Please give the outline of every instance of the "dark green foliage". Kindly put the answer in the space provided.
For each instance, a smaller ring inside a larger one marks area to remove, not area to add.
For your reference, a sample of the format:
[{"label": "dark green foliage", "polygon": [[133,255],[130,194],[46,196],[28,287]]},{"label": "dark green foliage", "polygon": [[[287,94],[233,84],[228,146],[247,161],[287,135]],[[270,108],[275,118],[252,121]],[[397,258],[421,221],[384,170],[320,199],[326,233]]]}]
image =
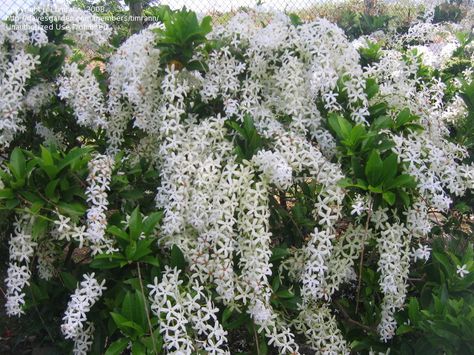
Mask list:
[{"label": "dark green foliage", "polygon": [[185,9],[173,12],[165,11],[163,17],[164,30],[158,29],[154,30],[158,34],[156,46],[162,50],[161,55],[161,61],[169,66],[173,65],[178,70],[184,67],[191,70],[195,69],[200,70],[205,70],[205,64],[199,61],[192,60],[194,54],[197,47],[206,43],[206,36],[211,30],[211,16],[204,17],[200,23],[195,13]]},{"label": "dark green foliage", "polygon": [[357,13],[349,10],[345,10],[341,15],[338,21],[337,20],[337,25],[343,29],[349,39],[354,39],[359,37],[362,35],[368,35],[376,31],[384,29],[388,27],[388,22],[392,19],[391,16],[385,15],[371,15],[363,13]]},{"label": "dark green foliage", "polygon": [[378,62],[381,57],[382,54],[381,49],[381,45],[377,43],[369,41],[367,41],[365,46],[364,46],[359,49],[359,53],[361,57],[361,65],[364,67],[371,64]]},{"label": "dark green foliage", "polygon": [[244,122],[239,122],[231,120],[227,121],[227,126],[237,134],[234,137],[235,149],[235,153],[238,159],[241,161],[245,159],[250,160],[254,154],[256,154],[259,149],[263,147],[264,140],[258,133],[255,127],[252,119],[248,115],[244,117]]},{"label": "dark green foliage", "polygon": [[446,2],[446,3],[436,6],[435,9],[433,19],[433,23],[448,22],[452,22],[456,23],[460,22],[463,17],[463,13],[459,5],[459,1],[457,5],[453,0],[451,3]]}]

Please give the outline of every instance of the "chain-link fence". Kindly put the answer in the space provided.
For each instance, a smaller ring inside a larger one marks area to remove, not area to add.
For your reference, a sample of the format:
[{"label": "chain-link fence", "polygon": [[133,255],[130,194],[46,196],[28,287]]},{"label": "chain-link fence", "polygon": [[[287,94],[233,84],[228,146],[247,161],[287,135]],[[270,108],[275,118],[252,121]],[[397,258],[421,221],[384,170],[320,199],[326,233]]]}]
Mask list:
[{"label": "chain-link fence", "polygon": [[[329,9],[336,9],[347,6],[352,6],[354,10],[364,9],[370,11],[379,7],[398,7],[400,8],[422,4],[432,3],[440,0],[160,0],[132,0],[129,2],[141,2],[143,8],[159,4],[168,5],[173,9],[177,9],[186,6],[187,8],[202,14],[208,14],[216,16],[224,16],[235,12],[243,8],[254,8],[257,6],[274,10],[297,13],[303,15],[303,17],[314,17],[320,15]],[[117,8],[128,9],[128,7],[123,0],[0,0],[0,18],[5,19],[11,14],[23,9],[31,8],[40,4],[49,4],[74,3],[90,9],[94,12],[99,12],[103,9],[113,7]],[[458,0],[457,2],[466,2],[466,0]],[[474,2],[471,0],[467,0],[467,2]]]},{"label": "chain-link fence", "polygon": [[[461,5],[464,9],[470,6],[474,6],[474,0],[0,0],[0,20],[5,20],[11,15],[23,10],[34,8],[41,5],[59,5],[70,4],[97,14],[105,19],[110,18],[110,14],[129,14],[133,16],[147,15],[147,10],[160,5],[167,5],[174,9],[185,7],[203,15],[211,15],[215,23],[222,23],[226,21],[235,13],[242,10],[247,11],[258,7],[268,10],[273,10],[296,14],[304,20],[310,20],[319,17],[324,17],[339,24],[345,17],[350,17],[354,14],[366,14],[375,15],[382,14],[388,18],[396,18],[399,23],[408,23],[423,10],[434,7],[434,5],[442,3],[447,6],[457,6]],[[117,25],[110,22],[112,26]]]}]

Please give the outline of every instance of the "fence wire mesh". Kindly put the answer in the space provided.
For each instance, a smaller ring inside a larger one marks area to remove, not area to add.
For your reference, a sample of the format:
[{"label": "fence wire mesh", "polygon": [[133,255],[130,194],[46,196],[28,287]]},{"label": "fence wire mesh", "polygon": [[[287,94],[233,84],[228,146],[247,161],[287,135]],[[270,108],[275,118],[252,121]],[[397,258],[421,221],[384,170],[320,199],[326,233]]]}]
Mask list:
[{"label": "fence wire mesh", "polygon": [[[0,20],[8,20],[20,12],[46,6],[59,6],[70,5],[94,13],[100,17],[118,32],[122,32],[125,36],[136,31],[136,21],[129,18],[152,18],[140,22],[138,29],[148,25],[156,19],[153,12],[159,5],[166,5],[173,9],[179,9],[183,7],[196,12],[201,15],[211,15],[214,24],[226,23],[238,11],[251,11],[256,9],[266,11],[277,11],[296,14],[303,20],[312,20],[319,17],[323,17],[341,26],[349,36],[347,29],[355,25],[354,17],[365,15],[374,15],[366,24],[384,29],[395,22],[395,28],[405,27],[411,23],[415,18],[439,5],[447,7],[444,12],[450,16],[455,16],[474,6],[474,0],[0,0]],[[355,29],[353,37],[361,34]]]},{"label": "fence wire mesh", "polygon": [[[332,17],[339,15],[341,9],[349,9],[353,11],[370,11],[375,12],[383,10],[395,12],[399,15],[404,15],[409,9],[441,2],[438,0],[131,0],[128,2],[141,2],[142,8],[159,5],[167,5],[174,9],[178,9],[184,6],[198,13],[213,16],[214,21],[223,21],[238,10],[254,8],[258,6],[272,10],[296,13],[305,19],[311,19],[319,16]],[[22,10],[34,8],[36,6],[45,4],[49,5],[69,3],[98,13],[112,9],[121,9],[126,11],[130,8],[121,0],[0,0],[0,19],[5,19],[10,15]],[[445,0],[450,2],[474,4],[474,0]]]}]

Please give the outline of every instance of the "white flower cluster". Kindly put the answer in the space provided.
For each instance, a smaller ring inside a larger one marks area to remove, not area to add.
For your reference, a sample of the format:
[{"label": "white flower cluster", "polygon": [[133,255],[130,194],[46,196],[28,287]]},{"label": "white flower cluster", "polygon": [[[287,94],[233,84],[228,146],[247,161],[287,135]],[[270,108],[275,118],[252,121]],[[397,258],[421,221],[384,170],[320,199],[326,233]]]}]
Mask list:
[{"label": "white flower cluster", "polygon": [[75,343],[73,354],[84,355],[90,350],[93,327],[90,323],[86,323],[87,319],[87,314],[95,303],[100,299],[105,289],[105,280],[99,283],[94,273],[90,274],[85,274],[80,284],[76,289],[69,302],[63,318],[63,323],[61,326],[61,330],[66,339],[73,339]]},{"label": "white flower cluster", "polygon": [[[92,249],[92,255],[114,252],[115,244],[106,235],[109,187],[114,163],[112,155],[120,149],[128,128],[137,128],[142,139],[127,150],[136,161],[144,151],[160,172],[160,185],[156,194],[156,206],[165,212],[158,239],[159,245],[167,249],[178,245],[189,265],[190,277],[185,285],[178,270],[167,268],[160,279],[149,285],[153,313],[158,317],[166,351],[177,354],[206,353],[229,353],[225,331],[220,324],[209,292],[216,290],[216,299],[232,309],[247,312],[270,343],[281,353],[299,354],[293,330],[303,334],[317,354],[345,354],[350,352],[328,304],[343,283],[356,279],[353,267],[369,240],[376,240],[381,290],[384,295],[379,333],[384,342],[392,338],[396,331],[395,312],[404,306],[410,260],[428,260],[431,248],[422,243],[432,228],[431,213],[449,209],[452,194],[460,196],[474,186],[474,167],[461,164],[468,152],[448,139],[449,125],[468,114],[458,96],[446,104],[444,95],[445,85],[437,79],[427,81],[418,76],[422,58],[430,66],[442,67],[458,44],[449,30],[436,25],[415,25],[405,37],[392,43],[390,49],[410,41],[419,41],[417,51],[382,50],[381,60],[362,69],[356,45],[349,42],[341,29],[325,20],[294,26],[286,15],[275,14],[267,26],[260,26],[259,14],[238,14],[223,26],[217,26],[209,36],[224,44],[204,59],[209,68],[204,74],[169,63],[163,68],[152,27],[128,38],[104,67],[109,77],[108,95],[104,96],[91,70],[69,62],[55,84],[41,83],[26,93],[25,84],[37,62],[20,49],[11,60],[0,52],[0,68],[7,71],[1,78],[0,119],[0,145],[7,145],[21,128],[23,105],[32,112],[39,110],[58,86],[59,96],[71,106],[79,124],[93,129],[104,128],[108,141],[108,155],[97,155],[89,162],[87,226],[72,226],[70,218],[58,214],[52,236],[60,240],[73,240]],[[383,133],[392,140],[403,171],[416,179],[418,200],[404,211],[386,208],[374,209],[370,198],[358,194],[347,207],[348,193],[337,184],[344,176],[339,162],[335,162],[336,142],[326,127],[323,112],[349,111],[352,120],[367,126],[370,106],[386,102],[390,119],[406,108],[418,117],[424,132]],[[313,231],[302,237],[301,247],[290,247],[291,256],[279,267],[292,281],[300,283],[302,298],[297,319],[290,320],[273,306],[270,282],[272,247],[277,243],[270,228],[271,209],[269,205],[272,194],[285,194],[301,182],[318,185],[310,211],[315,223]],[[62,329],[67,339],[74,339],[76,354],[88,352],[94,325],[86,325],[86,314],[106,289],[91,275],[86,275],[68,305]],[[35,244],[20,222],[11,243],[11,264],[8,275],[8,314],[20,314],[24,296],[21,291],[31,275],[28,267]],[[245,125],[250,116],[265,146],[247,160],[235,154],[236,133],[226,127],[226,120]],[[51,278],[53,255],[42,247],[38,251],[39,269],[43,278]],[[442,58],[429,59],[436,37],[432,32],[447,34]],[[17,43],[45,44],[41,33],[18,33]],[[77,40],[103,43],[107,34],[70,32]],[[37,131],[45,140],[60,141],[61,136],[38,122]],[[365,92],[366,78],[375,78],[381,92],[369,99]],[[218,112],[201,114],[195,107],[202,104],[219,106]],[[11,35],[0,23],[0,45]],[[459,266],[460,278],[469,271]],[[340,95],[347,98],[345,108],[341,104]]]},{"label": "white flower cluster", "polygon": [[6,295],[6,312],[8,316],[19,316],[25,312],[21,308],[25,303],[23,290],[25,286],[29,285],[29,281],[31,276],[30,264],[34,254],[37,243],[32,240],[31,229],[32,222],[30,217],[26,215],[18,218],[14,224],[14,233],[11,238],[9,243],[10,261],[5,282],[7,288]]},{"label": "white flower cluster", "polygon": [[10,143],[13,139],[15,134],[24,130],[22,123],[22,118],[20,114],[23,106],[23,99],[26,89],[25,84],[30,77],[35,66],[39,64],[38,59],[30,54],[20,50],[8,64],[4,73],[0,73],[0,92],[2,93],[0,97],[0,146],[4,147],[8,147]]},{"label": "white flower cluster", "polygon": [[[21,44],[32,43],[38,45],[45,45],[48,41],[46,30],[43,25],[46,23],[53,26],[54,30],[61,30],[66,32],[65,38],[73,41],[79,46],[91,49],[101,45],[107,44],[109,38],[112,33],[112,29],[99,17],[87,11],[65,5],[55,4],[49,5],[35,6],[30,9],[24,9],[13,16],[14,21],[9,34],[13,41]],[[42,19],[43,23],[39,20]]]},{"label": "white flower cluster", "polygon": [[306,297],[316,299],[321,296],[328,301],[329,296],[327,291],[324,286],[325,284],[325,274],[328,268],[327,265],[333,249],[332,240],[334,237],[328,230],[319,231],[316,229],[310,236],[311,238],[305,250],[306,256],[305,254],[306,263],[302,278],[302,294]]},{"label": "white flower cluster", "polygon": [[403,35],[399,40],[409,48],[416,49],[418,53],[422,55],[422,59],[424,64],[438,69],[443,68],[451,57],[453,53],[459,46],[459,42],[456,38],[455,34],[455,30],[448,28],[448,25],[442,24],[436,24],[421,22],[410,27],[407,34]]},{"label": "white flower cluster", "polygon": [[301,308],[298,318],[293,322],[295,327],[299,333],[304,334],[310,346],[315,349],[317,354],[350,354],[350,351],[339,329],[335,318],[327,305],[317,306],[313,305]]},{"label": "white flower cluster", "polygon": [[37,262],[37,268],[39,277],[45,280],[49,280],[53,278],[58,273],[54,263],[59,258],[59,254],[55,248],[55,245],[52,240],[43,241],[38,245],[36,252]]},{"label": "white flower cluster", "polygon": [[[24,101],[25,107],[29,110],[36,114],[38,113],[42,106],[46,104],[51,98],[55,94],[56,88],[55,84],[49,83],[41,83],[34,86],[29,90],[25,96]],[[36,123],[40,124],[41,122]]]},{"label": "white flower cluster", "polygon": [[381,339],[386,342],[392,338],[395,334],[397,324],[394,317],[395,311],[403,306],[405,300],[407,287],[406,281],[408,277],[410,262],[410,238],[405,227],[400,224],[393,224],[391,225],[387,223],[382,231],[377,241],[380,257],[378,264],[378,270],[381,274],[380,279],[380,286],[384,296],[382,304],[382,318],[378,328]]},{"label": "white flower cluster", "polygon": [[[44,23],[50,21],[55,29],[65,31],[65,39],[73,42],[80,47],[90,49],[106,44],[111,33],[111,28],[98,17],[89,12],[64,6],[52,6],[36,7],[20,11],[11,18],[12,23],[0,22],[0,93],[0,146],[7,148],[16,134],[24,131],[23,118],[27,110],[37,113],[53,94],[56,89],[54,79],[49,82],[42,78],[39,83],[30,88],[26,84],[33,71],[39,64],[39,57],[31,55],[29,46],[40,47],[48,44],[48,38]],[[102,93],[90,70],[86,70],[84,74],[77,71],[76,64],[66,64],[64,70],[65,76],[58,81],[63,84],[61,96],[70,100],[80,124],[86,124],[95,128],[104,124],[105,105]],[[68,43],[58,44],[67,56],[72,55],[72,51]]]},{"label": "white flower cluster", "polygon": [[108,123],[107,134],[112,151],[117,150],[122,141],[122,136],[128,122],[132,117],[137,121],[136,126],[148,130],[153,128],[147,125],[153,121],[151,117],[156,117],[156,108],[161,96],[158,76],[159,68],[158,64],[160,51],[154,47],[155,35],[149,27],[138,34],[133,35],[122,44],[119,51],[112,55],[107,70],[109,74],[109,88],[107,108],[111,118]]},{"label": "white flower cluster", "polygon": [[373,237],[373,232],[369,229],[366,230],[363,226],[355,226],[350,225],[341,237],[340,235],[333,248],[333,251],[327,265],[327,269],[328,271],[325,280],[328,297],[338,290],[341,284],[357,279],[353,267],[356,259],[359,258],[362,248],[362,244],[369,240]]},{"label": "white flower cluster", "polygon": [[35,130],[38,135],[44,139],[43,143],[45,146],[54,145],[60,149],[64,149],[65,145],[64,137],[62,132],[55,132],[51,129],[45,126],[40,122],[38,122],[35,126]]},{"label": "white flower cluster", "polygon": [[292,183],[292,170],[285,159],[279,154],[274,152],[268,151],[259,151],[253,160],[257,166],[263,173],[270,183],[271,183],[278,187],[279,189],[284,190],[288,189]]},{"label": "white flower cluster", "polygon": [[[352,210],[358,221],[368,217],[374,227],[350,226],[341,238],[336,227],[341,218],[345,192],[336,183],[343,177],[339,166],[329,161],[335,151],[335,141],[322,125],[315,98],[322,98],[325,109],[337,112],[342,109],[338,102],[338,90],[344,90],[354,121],[367,124],[368,105],[386,100],[393,116],[405,107],[421,117],[421,124],[432,127],[425,132],[393,137],[396,152],[419,183],[420,189],[429,202],[441,207],[450,205],[445,191],[462,193],[467,187],[471,169],[458,164],[465,153],[444,138],[447,132],[444,123],[436,123],[436,117],[444,113],[443,85],[436,81],[423,83],[416,77],[419,66],[418,54],[408,54],[408,61],[396,50],[385,50],[380,61],[362,70],[356,49],[345,38],[341,30],[324,20],[294,27],[285,16],[276,15],[268,26],[262,28],[251,15],[239,14],[226,25],[215,29],[210,36],[228,43],[211,54],[208,60],[209,71],[203,74],[167,67],[164,72],[156,67],[161,55],[153,46],[153,35],[150,31],[131,37],[114,56],[108,69],[111,76],[111,90],[109,98],[109,139],[115,150],[129,121],[155,138],[161,182],[155,201],[165,212],[160,241],[165,246],[178,245],[190,263],[190,268],[202,284],[213,282],[221,300],[238,308],[243,304],[259,327],[284,352],[297,351],[288,325],[269,303],[271,266],[269,261],[271,237],[269,226],[268,193],[272,186],[284,191],[301,179],[312,179],[322,186],[312,213],[318,225],[302,250],[294,250],[294,259],[283,266],[303,284],[303,307],[311,308],[313,300],[328,301],[341,284],[354,279],[354,261],[359,257],[363,244],[373,237],[379,241],[385,316],[379,329],[385,340],[393,334],[393,312],[403,305],[410,250],[404,243],[405,252],[393,251],[402,241],[389,231],[399,226],[419,239],[424,237],[431,227],[428,215],[420,202],[407,212],[407,225],[385,226],[389,219],[387,209],[372,210],[370,202],[360,195],[353,203]],[[248,162],[237,164],[232,154],[232,146],[225,138],[224,121],[229,117],[243,123],[246,114],[251,116],[259,133],[268,141],[269,149],[260,151]],[[197,94],[205,102],[222,99],[224,117],[201,119],[185,113]],[[364,93],[366,77],[376,77],[381,93],[369,101]],[[431,154],[410,164],[408,155],[421,151]],[[233,254],[239,255],[240,276],[235,274]],[[392,257],[400,259],[400,270],[395,270]],[[308,140],[308,136],[316,140],[321,149]],[[289,124],[281,124],[280,116],[286,119]],[[424,149],[414,148],[418,141]],[[448,177],[455,170],[458,177]]]},{"label": "white flower cluster", "polygon": [[62,75],[57,80],[57,84],[59,88],[59,92],[58,96],[62,99],[66,100],[73,109],[79,125],[94,129],[105,128],[106,124],[105,114],[106,110],[105,101],[97,80],[93,73],[91,68],[89,67],[82,71],[79,70],[77,63],[67,63],[63,66]]},{"label": "white flower cluster", "polygon": [[63,215],[56,211],[57,220],[54,221],[54,227],[50,234],[56,239],[59,240],[65,240],[68,242],[73,240],[79,243],[79,248],[81,248],[85,245],[88,245],[88,241],[89,241],[85,226],[78,226],[71,223],[71,218]]},{"label": "white flower cluster", "polygon": [[[197,280],[191,281],[187,287],[182,286],[183,281],[179,279],[180,270],[166,267],[160,282],[155,277],[154,284],[148,285],[150,292],[151,309],[160,320],[159,325],[164,341],[164,347],[168,353],[181,354],[190,354],[201,351],[210,354],[231,354],[227,348],[227,333],[222,327],[217,317],[218,310]],[[194,332],[194,336],[187,333]]]},{"label": "white flower cluster", "polygon": [[436,140],[426,132],[421,134],[412,134],[407,138],[399,136],[393,136],[396,146],[394,149],[398,156],[406,165],[407,172],[417,180],[420,191],[428,202],[442,211],[446,211],[452,203],[451,198],[447,195],[450,193],[460,196],[464,195],[466,189],[471,188],[474,174],[474,167],[459,163],[467,154],[463,148],[440,137]]},{"label": "white flower cluster", "polygon": [[418,244],[418,248],[416,249],[413,248],[412,253],[413,258],[415,262],[419,259],[420,260],[424,260],[425,262],[429,260],[431,253],[431,248],[426,245],[424,245]]},{"label": "white flower cluster", "polygon": [[86,233],[90,244],[89,245],[92,251],[92,255],[100,253],[111,253],[115,251],[112,240],[105,235],[105,230],[107,226],[107,219],[106,212],[108,208],[108,195],[109,185],[112,178],[112,173],[114,162],[113,157],[99,154],[88,162],[89,172],[87,180],[88,186],[86,190],[87,200],[91,205],[87,212],[87,229]]},{"label": "white flower cluster", "polygon": [[260,333],[263,332],[268,339],[268,344],[275,346],[281,354],[299,354],[299,347],[294,338],[295,337],[290,328],[289,324],[276,313],[269,304],[257,299],[252,301],[249,306],[248,311],[258,328]]}]

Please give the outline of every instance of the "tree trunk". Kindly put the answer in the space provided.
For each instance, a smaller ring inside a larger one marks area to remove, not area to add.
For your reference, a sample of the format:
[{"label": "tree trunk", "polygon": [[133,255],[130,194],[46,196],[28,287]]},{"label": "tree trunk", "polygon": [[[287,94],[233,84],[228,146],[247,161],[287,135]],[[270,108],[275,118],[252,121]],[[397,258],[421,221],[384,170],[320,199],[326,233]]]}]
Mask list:
[{"label": "tree trunk", "polygon": [[375,10],[376,0],[364,0],[365,9],[365,14],[369,15],[373,15],[375,12]]},{"label": "tree trunk", "polygon": [[130,16],[135,17],[131,20],[130,25],[130,29],[132,34],[136,33],[143,29],[143,25],[142,20],[143,11],[142,0],[131,0],[130,3],[129,8]]}]

